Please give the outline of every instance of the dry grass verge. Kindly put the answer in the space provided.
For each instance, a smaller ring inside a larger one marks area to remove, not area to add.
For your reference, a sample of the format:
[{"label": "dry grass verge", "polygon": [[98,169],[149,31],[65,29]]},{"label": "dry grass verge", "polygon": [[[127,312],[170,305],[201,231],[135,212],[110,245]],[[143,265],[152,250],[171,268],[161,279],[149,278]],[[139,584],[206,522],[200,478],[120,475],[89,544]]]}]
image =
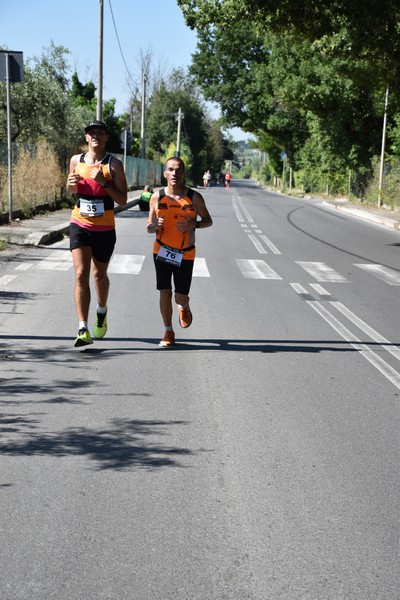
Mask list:
[{"label": "dry grass verge", "polygon": [[[51,206],[60,200],[65,184],[65,178],[55,153],[49,146],[43,143],[39,143],[34,151],[21,147],[19,151],[18,156],[13,165],[12,186],[12,211],[22,211],[25,217],[34,214],[36,206],[47,204]],[[8,166],[0,165],[0,212],[4,213],[9,210],[8,189]]]}]

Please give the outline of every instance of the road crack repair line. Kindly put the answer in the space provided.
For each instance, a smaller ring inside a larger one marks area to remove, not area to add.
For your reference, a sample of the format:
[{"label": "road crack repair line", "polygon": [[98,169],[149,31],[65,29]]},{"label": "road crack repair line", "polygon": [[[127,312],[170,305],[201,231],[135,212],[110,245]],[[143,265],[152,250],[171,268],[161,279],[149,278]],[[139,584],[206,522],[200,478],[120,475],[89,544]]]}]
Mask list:
[{"label": "road crack repair line", "polygon": [[337,310],[351,322],[355,326],[365,333],[385,351],[389,353],[400,361],[400,349],[376,331],[341,303],[331,297],[330,293],[321,286],[317,284],[309,284],[320,296],[319,301],[299,283],[289,283],[295,292],[327,323],[347,342],[355,349],[400,391],[400,373],[393,368],[366,344],[364,343],[355,335],[333,314],[322,304],[320,300],[328,302],[333,308]]},{"label": "road crack repair line", "polygon": [[[257,250],[261,254],[267,254],[268,250],[263,246],[263,242],[272,253],[277,255],[282,253],[275,245],[262,231],[254,222],[254,220],[246,207],[245,207],[241,198],[238,194],[232,194],[232,203],[235,214],[244,231]],[[259,240],[255,234],[259,235]]]}]

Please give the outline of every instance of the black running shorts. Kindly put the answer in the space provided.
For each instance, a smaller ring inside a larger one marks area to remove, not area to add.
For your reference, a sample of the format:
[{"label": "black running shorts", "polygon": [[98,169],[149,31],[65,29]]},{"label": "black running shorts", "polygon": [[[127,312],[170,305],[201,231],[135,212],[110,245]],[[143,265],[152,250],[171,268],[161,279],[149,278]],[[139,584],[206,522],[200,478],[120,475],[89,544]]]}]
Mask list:
[{"label": "black running shorts", "polygon": [[115,229],[108,231],[98,232],[100,231],[93,231],[80,227],[74,223],[70,223],[70,228],[69,232],[70,236],[70,250],[82,247],[91,247],[93,258],[97,261],[103,263],[108,263],[110,260],[113,253],[116,241],[116,234]]},{"label": "black running shorts", "polygon": [[177,267],[168,263],[156,260],[157,255],[153,254],[156,273],[157,290],[168,289],[172,289],[172,278],[174,282],[175,293],[186,295],[188,295],[190,290],[194,263],[194,260],[182,260],[181,266]]}]

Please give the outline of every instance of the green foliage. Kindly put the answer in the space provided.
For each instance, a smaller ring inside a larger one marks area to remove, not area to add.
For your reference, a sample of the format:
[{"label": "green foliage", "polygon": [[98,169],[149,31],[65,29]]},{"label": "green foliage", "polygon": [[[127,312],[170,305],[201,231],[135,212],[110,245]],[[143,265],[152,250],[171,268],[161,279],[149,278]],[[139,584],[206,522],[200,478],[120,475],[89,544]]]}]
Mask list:
[{"label": "green foliage", "polygon": [[322,50],[331,52],[335,56],[347,55],[349,59],[364,59],[370,64],[375,75],[374,80],[380,79],[391,87],[398,86],[398,69],[400,49],[400,3],[391,0],[347,0],[182,0],[177,0],[188,25],[200,31],[215,27],[221,30],[229,31],[233,23],[253,23],[256,30],[262,33],[271,32],[280,36],[294,35],[300,36],[311,44],[318,41]]},{"label": "green foliage", "polygon": [[[382,205],[391,209],[400,210],[400,156],[393,156],[384,164],[383,183],[381,193],[381,201]],[[376,204],[378,200],[379,190],[380,168],[380,157],[376,156],[373,161],[373,176],[370,181],[365,196],[365,201],[372,204]]]},{"label": "green foliage", "polygon": [[[357,187],[362,191],[371,168],[371,159],[380,151],[384,97],[386,86],[391,86],[391,111],[389,115],[393,147],[400,148],[400,135],[394,116],[400,109],[398,70],[400,62],[400,4],[383,0],[387,15],[372,18],[375,0],[347,2],[322,0],[284,1],[246,0],[178,0],[187,23],[197,29],[199,41],[190,71],[207,99],[220,104],[225,124],[240,127],[256,136],[258,149],[268,153],[268,173],[282,173],[281,152],[286,151],[289,165],[299,173],[306,187],[342,193],[348,186],[348,171],[357,171]],[[393,20],[388,23],[388,14]]]},{"label": "green foliage", "polygon": [[76,72],[74,72],[72,76],[72,84],[70,94],[74,104],[78,106],[84,107],[91,111],[96,112],[96,107],[97,101],[95,96],[96,88],[93,82],[89,82],[85,84],[81,83]]},{"label": "green foliage", "polygon": [[202,173],[210,164],[221,163],[226,152],[223,136],[218,139],[215,130],[215,126],[210,123],[206,116],[204,103],[192,78],[179,69],[173,71],[168,81],[161,81],[160,85],[153,92],[150,103],[147,119],[147,138],[149,148],[161,157],[165,157],[170,146],[177,138],[177,115],[180,107],[184,115],[181,131],[181,145],[188,157],[187,173],[188,179],[194,182],[200,181]]},{"label": "green foliage", "polygon": [[[45,140],[54,147],[61,157],[62,149],[75,147],[87,115],[82,107],[71,106],[70,95],[68,87],[68,66],[66,60],[68,50],[61,46],[52,45],[44,51],[40,58],[27,59],[24,66],[24,82],[13,84],[11,89],[12,123],[12,140],[27,143],[36,143],[40,140]],[[0,140],[6,141],[7,130],[6,119],[7,119],[6,90],[5,83],[0,83]]]}]

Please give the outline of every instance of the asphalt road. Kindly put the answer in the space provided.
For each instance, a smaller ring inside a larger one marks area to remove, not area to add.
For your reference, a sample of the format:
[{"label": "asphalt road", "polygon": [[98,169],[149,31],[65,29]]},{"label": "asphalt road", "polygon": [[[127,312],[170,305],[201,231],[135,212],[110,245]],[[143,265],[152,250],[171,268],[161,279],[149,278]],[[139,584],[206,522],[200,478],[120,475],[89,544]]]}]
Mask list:
[{"label": "asphalt road", "polygon": [[77,328],[72,296],[74,278],[67,240],[47,248],[24,248],[3,266],[0,280],[2,300],[0,334],[0,461],[1,600],[398,600],[400,593],[398,560],[399,518],[400,271],[399,267],[400,233],[354,219],[314,201],[300,200],[266,192],[249,182],[239,181],[228,192],[219,187],[203,191],[215,224],[212,228],[198,231],[196,270],[191,293],[192,327],[181,331],[174,314],[178,344],[172,351],[157,347],[163,333],[151,255],[152,239],[145,231],[146,216],[135,207],[117,215],[117,246],[110,270],[109,330],[106,338],[79,352],[71,347]]}]

